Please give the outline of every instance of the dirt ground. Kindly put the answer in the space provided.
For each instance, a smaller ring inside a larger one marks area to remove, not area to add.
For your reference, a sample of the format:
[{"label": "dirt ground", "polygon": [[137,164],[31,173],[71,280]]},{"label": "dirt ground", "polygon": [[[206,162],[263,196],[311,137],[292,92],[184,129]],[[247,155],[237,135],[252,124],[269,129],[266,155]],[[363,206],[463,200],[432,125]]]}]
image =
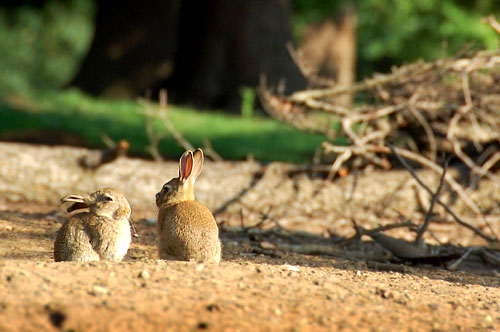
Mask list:
[{"label": "dirt ground", "polygon": [[[362,174],[355,181],[364,191],[363,195],[349,183],[355,182],[349,176],[331,183],[303,174],[291,174],[288,165],[268,165],[265,169],[254,163],[208,163],[197,185],[197,196],[216,212],[224,245],[222,262],[218,265],[159,260],[156,251],[154,192],[169,178],[175,175],[175,162],[159,165],[149,161],[123,158],[90,173],[78,169],[74,159],[89,151],[72,148],[54,148],[17,144],[0,144],[0,331],[199,331],[500,331],[500,268],[480,262],[450,272],[445,265],[407,264],[372,265],[366,257],[381,250],[366,239],[356,246],[365,256],[335,254],[323,255],[306,255],[279,249],[276,244],[312,245],[335,245],[354,233],[347,220],[354,216],[364,227],[374,227],[396,219],[397,213],[416,218],[418,214],[414,188],[403,172],[393,171],[389,181],[378,174]],[[56,232],[67,217],[57,200],[64,194],[86,192],[109,184],[125,192],[131,203],[135,227],[140,236],[134,238],[124,262],[54,263],[52,251]],[[441,241],[470,247],[484,245],[481,239],[449,222],[443,221],[431,227],[427,241]],[[277,225],[307,235],[283,237],[264,231]],[[491,213],[489,231],[499,233],[500,216]],[[259,232],[250,227],[264,220],[270,226]],[[409,232],[393,231],[403,237],[410,236]],[[488,195],[496,198],[497,185]],[[379,184],[386,189],[381,194]],[[333,201],[340,205],[327,205]]]}]

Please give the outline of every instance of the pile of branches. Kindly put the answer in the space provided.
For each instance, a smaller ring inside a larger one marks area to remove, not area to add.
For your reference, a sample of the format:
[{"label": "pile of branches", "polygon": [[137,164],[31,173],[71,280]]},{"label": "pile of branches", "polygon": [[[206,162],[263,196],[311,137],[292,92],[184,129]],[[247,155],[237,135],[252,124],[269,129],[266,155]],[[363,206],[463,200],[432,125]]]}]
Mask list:
[{"label": "pile of branches", "polygon": [[[438,158],[444,154],[455,156],[469,168],[474,182],[485,176],[500,183],[492,168],[500,162],[500,52],[482,51],[472,54],[430,62],[418,62],[395,68],[389,74],[377,74],[351,86],[339,86],[330,80],[319,78],[313,75],[299,55],[291,52],[301,70],[309,79],[313,85],[324,85],[285,95],[274,91],[261,82],[260,96],[265,109],[270,115],[299,129],[325,134],[330,139],[323,143],[323,150],[336,156],[330,170],[330,177],[334,176],[349,159],[359,157],[383,168],[391,167],[386,155],[394,153],[440,174],[444,173]],[[444,180],[474,213],[480,214],[478,207],[467,195],[463,187],[451,175],[445,174]],[[317,121],[318,117],[310,116],[317,111],[327,113],[336,118],[340,124],[340,132],[335,132],[332,126]],[[336,97],[344,94],[352,94],[364,103],[353,107],[342,106],[335,102]],[[339,134],[348,138],[348,145],[336,145],[332,143]]]}]

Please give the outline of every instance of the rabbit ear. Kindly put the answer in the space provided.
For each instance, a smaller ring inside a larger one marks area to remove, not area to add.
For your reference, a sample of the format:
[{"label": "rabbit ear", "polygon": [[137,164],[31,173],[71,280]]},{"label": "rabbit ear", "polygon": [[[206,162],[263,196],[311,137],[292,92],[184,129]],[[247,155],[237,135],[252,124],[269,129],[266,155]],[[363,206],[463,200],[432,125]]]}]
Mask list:
[{"label": "rabbit ear", "polygon": [[77,210],[83,209],[85,208],[89,208],[88,204],[82,203],[77,202],[71,205],[67,208],[67,212],[71,212]]},{"label": "rabbit ear", "polygon": [[193,155],[192,151],[188,150],[181,156],[179,163],[179,177],[182,183],[188,179],[192,172],[193,168]]},{"label": "rabbit ear", "polygon": [[61,203],[72,202],[85,203],[86,201],[84,197],[85,196],[79,195],[68,195],[61,198]]},{"label": "rabbit ear", "polygon": [[194,182],[201,173],[203,167],[204,161],[204,157],[203,152],[199,147],[193,154],[193,170],[191,176],[191,177]]},{"label": "rabbit ear", "polygon": [[71,202],[75,202],[73,204],[67,208],[67,212],[71,212],[75,210],[77,210],[90,207],[89,206],[89,200],[87,196],[85,195],[82,196],[78,195],[70,195],[66,196],[61,199],[61,203]]}]

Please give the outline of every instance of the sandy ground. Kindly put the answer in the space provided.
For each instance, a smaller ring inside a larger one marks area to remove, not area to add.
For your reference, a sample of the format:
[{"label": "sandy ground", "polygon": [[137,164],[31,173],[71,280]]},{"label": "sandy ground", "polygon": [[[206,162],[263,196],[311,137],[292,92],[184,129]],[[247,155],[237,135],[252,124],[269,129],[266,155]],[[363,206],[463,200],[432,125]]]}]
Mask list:
[{"label": "sandy ground", "polygon": [[[0,144],[3,159],[0,167],[0,331],[195,331],[199,330],[228,331],[500,331],[500,268],[479,262],[480,268],[466,268],[450,272],[443,266],[399,264],[394,268],[378,268],[365,260],[339,255],[304,255],[263,246],[263,242],[278,242],[272,235],[250,231],[237,232],[228,225],[250,226],[266,217],[270,223],[315,234],[304,238],[290,237],[281,241],[298,244],[315,243],[327,244],[352,235],[352,227],[348,227],[339,208],[328,208],[324,203],[335,194],[338,186],[347,186],[349,179],[341,179],[328,188],[314,179],[299,175],[283,177],[284,171],[276,166],[263,172],[255,163],[210,164],[200,179],[199,195],[214,211],[219,209],[218,220],[222,220],[223,260],[219,265],[205,265],[189,262],[158,260],[154,219],[156,212],[150,195],[169,178],[168,172],[149,177],[138,171],[132,172],[140,178],[125,186],[117,179],[127,178],[123,169],[135,164],[140,170],[175,172],[175,162],[164,167],[145,161],[125,159],[92,174],[77,170],[69,161],[86,150],[79,149],[37,147],[14,144]],[[124,262],[54,263],[52,251],[56,232],[67,217],[56,201],[64,194],[83,192],[103,182],[107,185],[123,186],[133,206],[135,225],[140,237],[134,238]],[[350,189],[351,205],[344,204],[344,214],[355,215],[364,226],[372,227],[394,218],[393,209],[416,217],[415,204],[408,194],[392,193],[409,199],[404,205],[396,198],[389,204],[370,203],[379,210],[371,218],[367,203],[356,208],[357,193]],[[434,239],[451,239],[456,245],[482,245],[481,240],[449,223],[436,224],[430,233]],[[299,196],[320,185],[323,192],[311,198],[302,198],[302,210],[298,208]],[[213,180],[217,173],[220,177],[219,188],[213,190],[204,175]],[[366,242],[365,251],[373,253],[377,249]],[[495,231],[500,223],[498,217],[489,227]],[[34,153],[43,163],[28,160]],[[274,193],[289,193],[281,197],[268,192],[274,187]],[[229,174],[239,181],[225,182]],[[402,174],[394,173],[391,179],[403,178]],[[368,181],[362,176],[356,181]],[[261,200],[272,206],[266,208]]]}]

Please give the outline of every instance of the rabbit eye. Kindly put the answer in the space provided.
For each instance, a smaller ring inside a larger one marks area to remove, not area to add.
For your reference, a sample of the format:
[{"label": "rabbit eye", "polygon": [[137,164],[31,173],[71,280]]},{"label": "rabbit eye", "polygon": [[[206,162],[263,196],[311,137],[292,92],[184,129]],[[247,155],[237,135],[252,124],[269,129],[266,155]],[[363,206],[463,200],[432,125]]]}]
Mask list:
[{"label": "rabbit eye", "polygon": [[170,191],[171,189],[170,185],[165,185],[162,189],[163,192],[166,193]]},{"label": "rabbit eye", "polygon": [[105,198],[106,201],[114,201],[113,197],[106,195]]}]

